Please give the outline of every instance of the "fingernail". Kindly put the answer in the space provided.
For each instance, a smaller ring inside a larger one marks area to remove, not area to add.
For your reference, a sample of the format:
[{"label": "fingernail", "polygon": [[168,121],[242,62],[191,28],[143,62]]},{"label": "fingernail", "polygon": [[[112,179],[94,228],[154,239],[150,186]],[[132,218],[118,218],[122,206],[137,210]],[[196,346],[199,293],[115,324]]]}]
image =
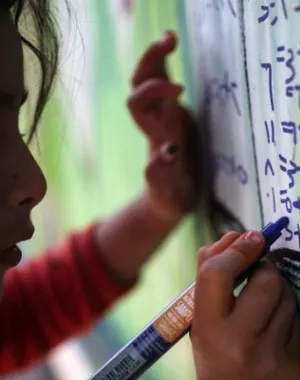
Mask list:
[{"label": "fingernail", "polygon": [[261,243],[263,239],[261,233],[260,233],[257,231],[250,231],[245,235],[244,239],[252,243],[252,244],[256,244],[256,245]]},{"label": "fingernail", "polygon": [[168,146],[167,152],[172,155],[173,155],[178,152],[179,148],[177,145],[173,144],[172,144]]}]

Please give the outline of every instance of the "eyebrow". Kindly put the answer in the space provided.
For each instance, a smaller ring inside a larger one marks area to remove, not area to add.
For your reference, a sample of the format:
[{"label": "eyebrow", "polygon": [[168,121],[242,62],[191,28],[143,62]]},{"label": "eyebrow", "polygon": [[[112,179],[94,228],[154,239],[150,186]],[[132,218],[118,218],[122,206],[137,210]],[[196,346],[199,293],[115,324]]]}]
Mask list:
[{"label": "eyebrow", "polygon": [[20,103],[18,104],[18,96],[12,93],[2,89],[0,89],[0,108],[12,108],[18,105],[20,106],[22,106],[26,101],[28,97],[28,91],[27,91],[24,89]]}]

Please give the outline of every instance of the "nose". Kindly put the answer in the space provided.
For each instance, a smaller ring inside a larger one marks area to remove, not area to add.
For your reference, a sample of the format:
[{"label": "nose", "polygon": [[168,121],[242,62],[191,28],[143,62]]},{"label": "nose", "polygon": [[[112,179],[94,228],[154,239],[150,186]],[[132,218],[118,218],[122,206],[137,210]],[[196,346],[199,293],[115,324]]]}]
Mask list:
[{"label": "nose", "polygon": [[26,209],[30,210],[36,206],[45,196],[47,187],[45,178],[39,166],[29,150],[25,145],[25,154],[21,155],[18,164],[16,165],[12,174],[12,185],[9,192],[8,201],[11,206],[18,207],[26,207]]}]

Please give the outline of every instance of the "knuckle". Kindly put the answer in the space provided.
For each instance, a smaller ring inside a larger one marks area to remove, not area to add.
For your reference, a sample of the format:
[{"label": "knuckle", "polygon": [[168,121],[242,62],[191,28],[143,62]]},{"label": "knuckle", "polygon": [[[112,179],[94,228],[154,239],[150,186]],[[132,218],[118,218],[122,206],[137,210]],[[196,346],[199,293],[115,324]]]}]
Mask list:
[{"label": "knuckle", "polygon": [[220,341],[220,337],[224,336],[223,335],[223,332],[218,325],[213,330],[205,328],[205,327],[194,318],[190,332],[190,338],[191,342],[194,347],[195,348],[199,349],[204,352],[211,349],[216,350],[214,349],[216,338]]},{"label": "knuckle", "polygon": [[278,291],[282,289],[284,284],[283,279],[279,273],[274,269],[276,268],[268,268],[264,273],[264,279],[267,285],[271,288]]},{"label": "knuckle", "polygon": [[257,275],[257,279],[259,282],[261,288],[266,291],[270,291],[270,290],[274,293],[279,293],[283,290],[284,282],[282,277],[278,272],[276,269],[271,266],[269,266],[260,269],[258,274]]},{"label": "knuckle", "polygon": [[203,247],[202,247],[198,250],[197,255],[197,259],[198,267],[199,269],[203,261],[203,257],[207,255],[208,250],[210,246],[205,246]]},{"label": "knuckle", "polygon": [[244,370],[251,365],[253,358],[255,358],[257,354],[257,343],[254,338],[247,337],[247,339],[243,337],[236,337],[236,339],[233,338],[231,342],[229,342],[230,349],[229,352],[230,358],[232,362],[234,367]]},{"label": "knuckle", "polygon": [[229,231],[225,233],[223,237],[223,238],[227,237],[225,238],[237,238],[241,236],[241,233],[236,231]]},{"label": "knuckle", "polygon": [[210,286],[213,284],[219,284],[223,282],[223,274],[221,269],[220,266],[211,259],[203,263],[198,270],[198,274],[197,279],[199,285],[202,286]]},{"label": "knuckle", "polygon": [[160,179],[161,181],[162,173],[162,169],[159,158],[158,156],[154,156],[148,164],[145,169],[144,172],[145,179],[149,182],[158,182]]},{"label": "knuckle", "polygon": [[234,364],[235,367],[240,368],[246,368],[248,363],[248,357],[243,349],[238,345],[232,345],[234,346],[230,347],[230,355],[231,359]]},{"label": "knuckle", "polygon": [[199,346],[201,343],[201,335],[198,330],[200,330],[195,327],[195,323],[193,320],[192,326],[190,332],[190,339],[193,346],[195,345]]},{"label": "knuckle", "polygon": [[244,337],[237,335],[232,335],[233,332],[227,331],[226,337],[226,341],[224,345],[228,351],[228,358],[233,366],[236,368],[241,368],[245,369],[248,365],[251,358],[251,355],[255,346],[254,339],[245,339]]},{"label": "knuckle", "polygon": [[228,355],[232,363],[237,367],[241,367],[246,368],[247,362],[250,358],[251,353],[251,349],[253,345],[253,341],[249,337],[246,339],[240,335],[236,334],[232,335],[232,331],[233,325],[227,326],[226,333],[226,346],[231,349],[228,350]]},{"label": "knuckle", "polygon": [[297,299],[294,292],[285,280],[283,280],[284,284],[284,288],[285,288],[284,292],[285,292],[283,299],[286,301],[287,305],[286,307],[290,314],[291,313],[296,313],[297,311],[298,306],[297,305]]},{"label": "knuckle", "polygon": [[228,247],[224,252],[231,256],[232,260],[234,261],[238,260],[239,261],[243,261],[243,262],[247,260],[244,253],[243,254],[243,250],[238,247],[239,246],[232,246]]},{"label": "knuckle", "polygon": [[278,357],[272,353],[270,351],[269,353],[265,359],[262,363],[260,370],[262,377],[260,378],[271,378],[271,376],[276,374],[278,371]]}]

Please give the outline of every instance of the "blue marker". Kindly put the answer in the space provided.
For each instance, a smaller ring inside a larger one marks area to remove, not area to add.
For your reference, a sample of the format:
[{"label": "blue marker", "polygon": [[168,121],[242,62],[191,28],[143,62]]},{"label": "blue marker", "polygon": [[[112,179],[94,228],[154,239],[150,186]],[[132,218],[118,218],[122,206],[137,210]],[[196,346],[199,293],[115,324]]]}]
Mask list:
[{"label": "blue marker", "polygon": [[[170,349],[189,331],[193,317],[194,305],[194,297],[195,283],[185,290],[181,296],[176,299],[155,319],[130,342],[123,348],[95,374],[89,380],[133,380],[137,379]],[[256,263],[249,267],[247,271],[237,280],[237,286],[241,284],[257,267],[260,261],[269,251],[271,246],[282,234],[282,230],[288,225],[289,221],[288,217],[283,217],[275,222],[267,225],[261,232],[264,237],[265,243],[263,253]]]}]

